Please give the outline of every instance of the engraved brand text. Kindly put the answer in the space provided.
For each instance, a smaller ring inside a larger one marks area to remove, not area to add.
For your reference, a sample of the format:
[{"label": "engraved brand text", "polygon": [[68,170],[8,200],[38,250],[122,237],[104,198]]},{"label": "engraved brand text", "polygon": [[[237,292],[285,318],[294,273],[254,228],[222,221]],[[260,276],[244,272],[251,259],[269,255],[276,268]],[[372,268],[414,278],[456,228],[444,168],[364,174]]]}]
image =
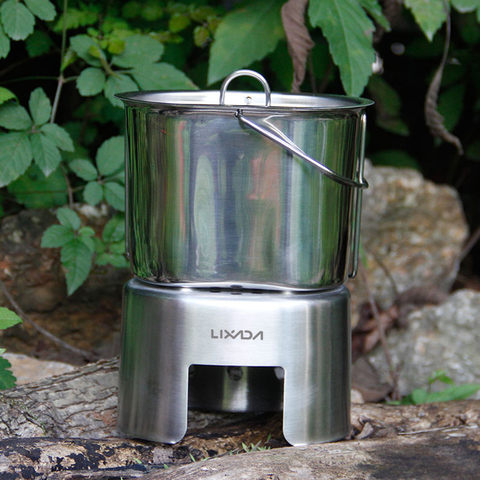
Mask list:
[{"label": "engraved brand text", "polygon": [[228,338],[234,339],[238,338],[242,340],[257,340],[255,339],[263,340],[263,331],[259,331],[259,332],[255,334],[248,330],[241,330],[237,331],[233,330],[229,331],[229,330],[222,329],[218,331],[211,329],[211,338],[214,339],[230,339]]}]

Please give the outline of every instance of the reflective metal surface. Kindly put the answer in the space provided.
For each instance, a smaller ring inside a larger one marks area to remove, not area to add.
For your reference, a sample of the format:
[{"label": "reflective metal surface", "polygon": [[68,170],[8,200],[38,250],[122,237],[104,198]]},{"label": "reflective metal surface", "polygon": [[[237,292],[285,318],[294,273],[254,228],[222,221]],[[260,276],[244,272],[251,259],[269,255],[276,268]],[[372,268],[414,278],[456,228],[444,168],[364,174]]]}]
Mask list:
[{"label": "reflective metal surface", "polygon": [[[126,284],[124,295],[123,342],[120,370],[118,428],[122,432],[136,437],[168,443],[176,443],[184,436],[187,426],[189,371],[191,365],[232,367],[230,375],[240,375],[237,367],[276,367],[279,378],[284,374],[283,397],[283,431],[288,442],[295,445],[332,441],[345,437],[350,429],[350,305],[348,292],[344,286],[322,292],[304,293],[268,292],[260,293],[220,290],[162,288],[146,284],[135,279]],[[246,412],[260,400],[254,396],[263,394],[251,380],[237,390],[235,400],[231,398],[232,389],[219,386],[217,404],[240,406]],[[202,394],[193,392],[191,398],[197,398]],[[190,382],[191,389],[202,386]]]},{"label": "reflective metal surface", "polygon": [[[199,365],[192,365],[189,372],[189,395],[188,400],[189,408],[203,410],[221,412],[263,412],[280,411],[283,407],[283,385],[284,373],[282,367],[264,367],[232,366],[228,367]],[[244,333],[244,337],[248,335]]]},{"label": "reflective metal surface", "polygon": [[361,194],[324,176],[316,167],[243,124],[236,115],[240,105],[245,117],[270,131],[280,132],[309,156],[339,175],[355,181],[362,178],[365,107],[372,103],[366,100],[346,97],[279,94],[271,93],[271,106],[265,106],[265,93],[226,91],[225,105],[219,105],[219,92],[195,92],[139,92],[119,95],[126,105],[127,207],[127,248],[133,273],[142,279],[163,284],[193,286],[232,286],[278,289],[319,289],[344,283],[353,267],[353,237],[358,222],[355,207]]}]

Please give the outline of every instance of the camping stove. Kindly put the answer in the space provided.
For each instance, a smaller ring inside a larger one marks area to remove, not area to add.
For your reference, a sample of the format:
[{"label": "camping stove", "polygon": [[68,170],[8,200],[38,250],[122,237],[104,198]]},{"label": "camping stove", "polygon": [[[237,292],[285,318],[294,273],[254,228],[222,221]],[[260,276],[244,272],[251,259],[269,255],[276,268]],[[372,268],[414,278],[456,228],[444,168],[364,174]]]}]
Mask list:
[{"label": "camping stove", "polygon": [[[349,434],[350,382],[350,296],[343,283],[356,272],[361,192],[368,185],[362,176],[366,107],[372,102],[354,97],[272,94],[264,78],[252,71],[238,71],[227,78],[219,92],[132,92],[117,96],[126,104],[126,190],[127,251],[135,278],[126,283],[124,294],[118,413],[118,429],[128,435],[166,443],[177,443],[186,433],[188,408],[236,412],[262,412],[283,410],[283,429],[286,440],[293,445],[335,441]],[[254,77],[262,83],[265,92],[225,92],[231,79],[244,75]]]},{"label": "camping stove", "polygon": [[183,288],[161,288],[133,279],[125,286],[123,339],[119,396],[119,431],[142,438],[167,443],[176,443],[184,437],[187,427],[187,411],[189,407],[234,412],[283,410],[283,429],[286,440],[294,445],[331,441],[343,438],[349,433],[350,379],[350,311],[349,293],[344,286],[322,292],[301,293],[227,289],[210,290]]}]

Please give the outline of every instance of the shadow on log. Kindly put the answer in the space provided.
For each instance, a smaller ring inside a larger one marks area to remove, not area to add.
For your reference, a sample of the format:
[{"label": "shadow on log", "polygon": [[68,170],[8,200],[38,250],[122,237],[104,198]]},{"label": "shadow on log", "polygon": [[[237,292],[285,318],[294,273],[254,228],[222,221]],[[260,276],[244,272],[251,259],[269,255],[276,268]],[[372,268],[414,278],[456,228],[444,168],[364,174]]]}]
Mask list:
[{"label": "shadow on log", "polygon": [[477,478],[480,465],[480,401],[467,401],[415,406],[389,406],[378,404],[352,404],[352,435],[350,440],[334,443],[301,447],[288,447],[281,432],[281,414],[221,414],[189,412],[189,430],[181,443],[171,445],[121,438],[115,430],[116,406],[117,360],[95,363],[66,374],[6,391],[0,393],[0,480],[33,479],[128,479],[142,476],[145,480],[194,478],[214,480],[219,479],[325,479],[348,478],[354,479],[393,478],[439,479],[456,477],[464,479]]}]

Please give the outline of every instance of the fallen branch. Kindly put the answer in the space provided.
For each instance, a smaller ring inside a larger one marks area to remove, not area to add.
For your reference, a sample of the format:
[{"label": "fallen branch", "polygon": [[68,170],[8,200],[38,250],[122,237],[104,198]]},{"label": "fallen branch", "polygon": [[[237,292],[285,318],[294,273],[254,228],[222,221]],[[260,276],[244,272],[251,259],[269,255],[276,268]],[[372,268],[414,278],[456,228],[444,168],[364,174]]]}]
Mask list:
[{"label": "fallen branch", "polygon": [[15,300],[0,278],[0,287],[1,289],[13,308],[21,319],[25,322],[29,324],[40,333],[62,348],[74,354],[87,361],[93,361],[99,359],[93,352],[89,352],[75,347],[67,343],[39,325],[30,318],[22,309]]},{"label": "fallen branch", "polygon": [[[377,404],[352,405],[352,435],[349,441],[304,447],[287,447],[282,434],[282,418],[280,413],[255,415],[189,412],[189,430],[180,444],[168,445],[123,438],[116,430],[116,388],[118,377],[118,360],[97,362],[68,373],[0,393],[0,478],[17,479],[55,479],[120,478],[129,479],[147,474],[146,478],[196,478],[200,479],[239,478],[239,471],[246,478],[321,478],[373,478],[360,476],[361,457],[379,466],[381,456],[391,452],[386,464],[396,470],[408,454],[421,459],[420,467],[424,468],[429,454],[433,465],[437,462],[437,451],[444,455],[444,472],[457,468],[457,460],[479,448],[480,401],[466,401],[413,406],[392,406]],[[447,478],[436,474],[429,477],[416,476],[415,465],[411,463],[411,474],[402,476],[394,470],[388,478]],[[243,452],[256,450],[255,446],[272,449],[251,455]],[[466,461],[458,477],[469,478]],[[478,453],[468,468],[478,468]]]}]

